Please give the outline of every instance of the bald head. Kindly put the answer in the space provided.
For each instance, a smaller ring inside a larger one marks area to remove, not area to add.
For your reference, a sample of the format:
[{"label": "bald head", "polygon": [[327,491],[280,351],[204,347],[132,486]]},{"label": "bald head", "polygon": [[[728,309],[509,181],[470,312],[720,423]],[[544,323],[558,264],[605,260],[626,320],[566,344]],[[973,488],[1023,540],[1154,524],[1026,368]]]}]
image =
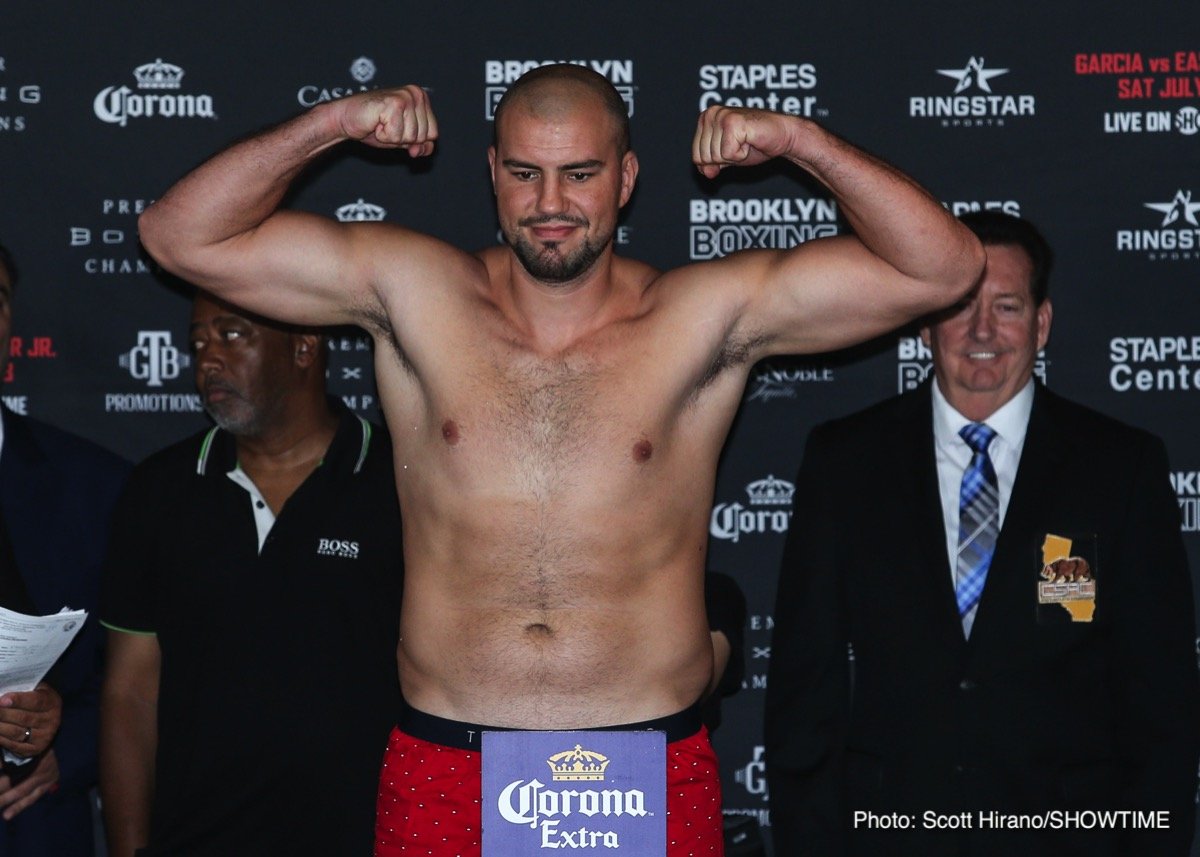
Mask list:
[{"label": "bald head", "polygon": [[618,154],[622,155],[630,149],[628,112],[625,103],[610,82],[599,74],[585,67],[571,64],[557,64],[535,68],[523,75],[510,87],[500,101],[495,111],[494,132],[498,144],[502,117],[511,109],[521,109],[540,119],[555,120],[562,119],[586,104],[600,104],[613,120]]}]

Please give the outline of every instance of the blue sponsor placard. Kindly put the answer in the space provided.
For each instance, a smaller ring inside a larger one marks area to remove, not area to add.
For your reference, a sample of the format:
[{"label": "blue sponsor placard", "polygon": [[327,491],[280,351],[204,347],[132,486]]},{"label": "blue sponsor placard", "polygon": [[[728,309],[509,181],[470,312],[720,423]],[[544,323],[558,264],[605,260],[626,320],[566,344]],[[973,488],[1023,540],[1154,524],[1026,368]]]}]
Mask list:
[{"label": "blue sponsor placard", "polygon": [[482,735],[482,840],[484,857],[517,857],[546,854],[548,849],[600,849],[647,857],[666,854],[666,738],[662,731],[487,731]]}]

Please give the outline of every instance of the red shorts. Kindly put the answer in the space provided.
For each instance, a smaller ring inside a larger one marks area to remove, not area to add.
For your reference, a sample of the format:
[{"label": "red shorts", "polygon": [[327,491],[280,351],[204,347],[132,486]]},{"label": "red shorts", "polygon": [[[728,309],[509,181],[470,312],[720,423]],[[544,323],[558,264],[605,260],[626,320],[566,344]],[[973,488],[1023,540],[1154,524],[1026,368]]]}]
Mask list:
[{"label": "red shorts", "polygon": [[[481,853],[481,764],[479,752],[419,738],[393,728],[385,755],[377,805],[375,857],[415,857],[478,857]],[[719,857],[724,854],[719,769],[706,730],[702,725],[697,733],[667,744],[668,857]],[[422,724],[467,729],[475,743],[483,727],[461,724],[415,712]]]}]

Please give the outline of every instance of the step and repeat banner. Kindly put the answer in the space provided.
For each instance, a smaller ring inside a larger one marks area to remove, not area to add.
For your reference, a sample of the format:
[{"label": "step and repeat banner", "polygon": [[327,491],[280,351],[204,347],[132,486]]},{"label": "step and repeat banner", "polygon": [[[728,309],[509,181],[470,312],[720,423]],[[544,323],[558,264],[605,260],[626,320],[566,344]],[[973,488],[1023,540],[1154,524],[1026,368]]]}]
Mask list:
[{"label": "step and repeat banner", "polygon": [[[498,241],[485,155],[497,98],[524,71],[548,60],[583,63],[611,80],[627,103],[642,169],[639,187],[616,235],[618,251],[666,268],[754,247],[783,248],[845,231],[837,204],[797,170],[777,164],[703,180],[689,162],[696,113],[712,103],[761,107],[811,117],[912,174],[954,212],[997,208],[1039,223],[1055,249],[1053,336],[1036,370],[1052,389],[1163,436],[1168,446],[1192,568],[1200,568],[1200,14],[1193,2],[1147,0],[1134,9],[1115,3],[926,4],[919,12],[886,3],[647,4],[444,4],[436,11],[415,3],[52,3],[0,5],[0,242],[11,248],[20,268],[8,372],[1,389],[8,407],[78,432],[134,460],[205,425],[186,342],[188,298],[140,249],[135,218],[180,175],[229,142],[321,102],[377,87],[414,83],[429,89],[442,132],[437,154],[422,162],[356,145],[343,146],[303,178],[288,204],[342,220],[384,220],[408,225],[470,250]],[[754,367],[718,476],[710,524],[709,566],[739,580],[748,600],[746,685],[727,703],[715,741],[723,763],[726,811],[770,821],[760,720],[771,646],[772,602],[780,551],[791,520],[793,480],[810,427],[916,386],[930,371],[930,356],[911,329],[835,355],[771,361]],[[331,387],[354,410],[379,418],[369,337],[350,328],[331,333]]]}]

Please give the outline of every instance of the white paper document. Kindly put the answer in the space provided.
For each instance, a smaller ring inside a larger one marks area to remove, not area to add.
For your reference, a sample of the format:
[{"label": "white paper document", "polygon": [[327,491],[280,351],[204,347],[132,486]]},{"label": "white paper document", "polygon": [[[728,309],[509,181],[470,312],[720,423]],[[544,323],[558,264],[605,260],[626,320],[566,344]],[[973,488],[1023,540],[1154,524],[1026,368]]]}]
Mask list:
[{"label": "white paper document", "polygon": [[43,616],[31,616],[0,608],[0,693],[33,690],[65,650],[83,625],[87,615],[86,611],[65,609],[60,613]]}]

